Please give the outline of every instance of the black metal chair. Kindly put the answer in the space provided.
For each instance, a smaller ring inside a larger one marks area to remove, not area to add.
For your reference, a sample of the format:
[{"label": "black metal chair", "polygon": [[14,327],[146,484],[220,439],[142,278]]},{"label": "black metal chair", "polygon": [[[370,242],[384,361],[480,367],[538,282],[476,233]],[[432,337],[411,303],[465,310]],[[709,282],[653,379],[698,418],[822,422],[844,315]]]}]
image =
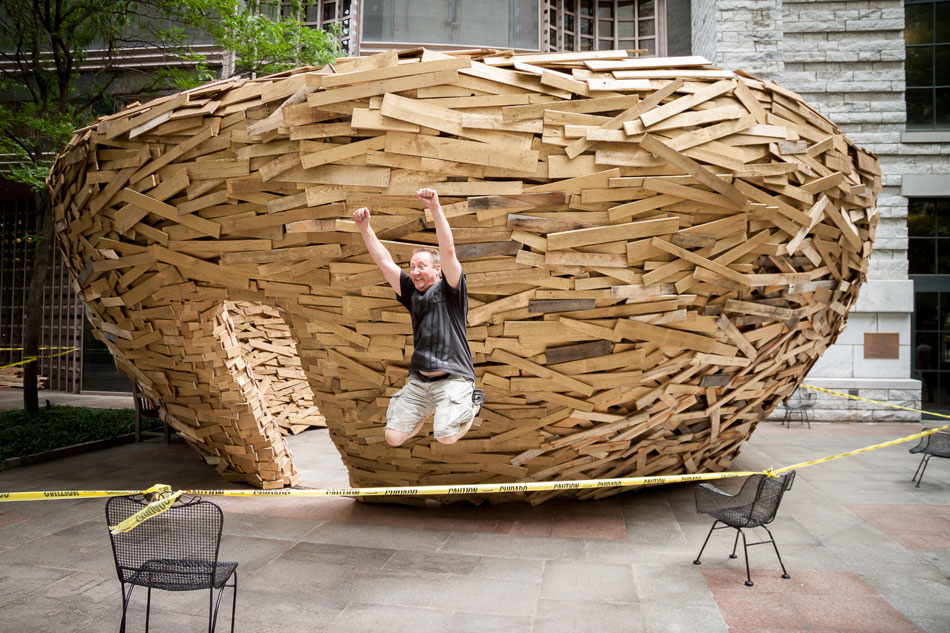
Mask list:
[{"label": "black metal chair", "polygon": [[920,438],[919,444],[908,451],[913,454],[922,453],[923,455],[921,461],[918,466],[912,481],[916,481],[916,487],[919,487],[925,470],[930,458],[933,456],[945,458],[950,458],[950,432],[940,431],[930,435]]},{"label": "black metal chair", "polygon": [[783,404],[785,408],[785,414],[783,420],[783,424],[789,428],[793,417],[797,417],[801,425],[807,423],[810,429],[810,415],[815,406],[817,398],[817,393],[810,390],[803,391],[798,389],[793,395],[786,400]]},{"label": "black metal chair", "polygon": [[[729,558],[736,558],[736,550],[740,534],[743,540],[747,578],[745,585],[752,586],[747,547],[754,545],[772,543],[783,572],[782,578],[790,578],[786,570],[773,536],[767,526],[774,519],[784,493],[791,488],[795,475],[794,470],[777,477],[771,477],[759,474],[750,476],[746,479],[738,493],[731,495],[708,483],[700,484],[694,488],[697,513],[711,515],[715,520],[694,563],[700,566],[702,554],[714,530],[725,528],[734,528],[737,532],[733,550]],[[763,527],[769,535],[769,539],[754,543],[747,543],[743,528]]]},{"label": "black metal chair", "polygon": [[[223,522],[222,510],[215,504],[195,497],[180,497],[168,510],[141,523],[129,532],[110,534],[117,572],[122,588],[122,617],[119,632],[125,632],[127,610],[134,586],[148,587],[145,630],[149,627],[151,592],[152,588],[172,591],[209,590],[209,632],[214,631],[219,607],[225,587],[233,587],[231,631],[234,632],[237,584],[237,562],[218,562],[218,555]],[[106,505],[106,516],[109,526],[114,526],[146,507],[149,503],[143,496],[110,497]],[[217,600],[213,597],[217,589]]]}]

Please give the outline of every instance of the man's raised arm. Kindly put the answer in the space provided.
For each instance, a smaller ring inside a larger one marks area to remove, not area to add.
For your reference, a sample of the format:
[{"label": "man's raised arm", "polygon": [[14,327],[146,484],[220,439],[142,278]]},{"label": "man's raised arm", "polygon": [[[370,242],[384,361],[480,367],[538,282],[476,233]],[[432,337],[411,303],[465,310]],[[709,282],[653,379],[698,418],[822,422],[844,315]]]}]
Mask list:
[{"label": "man's raised arm", "polygon": [[430,211],[435,225],[441,263],[442,276],[452,288],[457,288],[462,272],[461,265],[457,258],[452,232],[440,203],[437,192],[432,189],[424,188],[417,191],[416,195]]},{"label": "man's raised arm", "polygon": [[401,297],[400,270],[395,263],[390,253],[377,237],[370,224],[370,212],[366,207],[358,209],[353,213],[353,217],[369,253],[373,260],[383,273],[384,277],[397,294]]}]

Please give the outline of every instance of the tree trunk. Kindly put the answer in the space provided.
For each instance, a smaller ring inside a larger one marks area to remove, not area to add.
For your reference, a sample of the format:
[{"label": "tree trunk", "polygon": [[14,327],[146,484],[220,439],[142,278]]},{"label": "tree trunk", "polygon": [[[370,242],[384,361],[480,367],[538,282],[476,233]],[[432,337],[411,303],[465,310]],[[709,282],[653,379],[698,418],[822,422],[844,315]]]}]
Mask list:
[{"label": "tree trunk", "polygon": [[[45,192],[37,192],[35,196],[37,224],[36,233],[40,236],[35,242],[34,249],[33,270],[24,313],[23,346],[23,359],[39,357],[42,334],[43,316],[42,312],[44,295],[47,283],[53,236],[53,228],[52,215]],[[39,359],[24,364],[23,387],[24,409],[29,413],[38,412],[38,389],[37,378],[39,374]]]}]

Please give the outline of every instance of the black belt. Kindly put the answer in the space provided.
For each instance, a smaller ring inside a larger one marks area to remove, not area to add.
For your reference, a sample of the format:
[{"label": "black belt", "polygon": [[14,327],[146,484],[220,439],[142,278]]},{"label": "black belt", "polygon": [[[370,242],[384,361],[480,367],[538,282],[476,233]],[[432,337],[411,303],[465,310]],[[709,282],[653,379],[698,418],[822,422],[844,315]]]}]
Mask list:
[{"label": "black belt", "polygon": [[442,375],[429,377],[422,374],[418,372],[414,372],[416,376],[420,379],[425,382],[434,382],[449,378],[453,375],[448,373]]}]

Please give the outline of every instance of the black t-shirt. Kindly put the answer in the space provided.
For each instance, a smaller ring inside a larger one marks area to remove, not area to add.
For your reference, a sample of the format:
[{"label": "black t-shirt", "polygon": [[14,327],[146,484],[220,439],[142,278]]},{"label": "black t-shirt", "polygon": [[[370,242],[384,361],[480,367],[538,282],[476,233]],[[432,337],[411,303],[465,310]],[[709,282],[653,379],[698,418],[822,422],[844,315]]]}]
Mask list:
[{"label": "black t-shirt", "polygon": [[463,273],[457,288],[452,288],[444,279],[440,279],[423,293],[418,291],[408,275],[400,271],[401,292],[396,299],[409,310],[414,334],[414,350],[410,364],[410,371],[442,371],[476,380],[471,353],[466,338],[466,324],[468,308],[467,287]]}]

